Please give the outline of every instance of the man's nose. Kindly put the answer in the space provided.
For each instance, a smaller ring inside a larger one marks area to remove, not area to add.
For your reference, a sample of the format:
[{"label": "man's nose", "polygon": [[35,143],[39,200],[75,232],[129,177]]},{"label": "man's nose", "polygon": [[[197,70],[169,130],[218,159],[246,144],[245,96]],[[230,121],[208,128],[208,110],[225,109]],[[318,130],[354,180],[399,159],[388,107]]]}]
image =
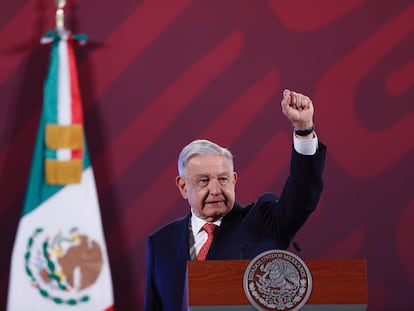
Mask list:
[{"label": "man's nose", "polygon": [[209,185],[209,191],[211,195],[217,195],[221,193],[221,186],[217,179],[211,179]]}]

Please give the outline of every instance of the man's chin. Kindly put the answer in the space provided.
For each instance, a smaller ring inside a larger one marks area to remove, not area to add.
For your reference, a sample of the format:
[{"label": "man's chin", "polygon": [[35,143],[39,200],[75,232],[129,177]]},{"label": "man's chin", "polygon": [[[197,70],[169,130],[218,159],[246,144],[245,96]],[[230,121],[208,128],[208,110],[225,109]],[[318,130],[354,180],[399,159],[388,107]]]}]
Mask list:
[{"label": "man's chin", "polygon": [[224,216],[228,213],[229,209],[225,206],[220,206],[222,207],[205,207],[204,209],[204,213],[206,216],[206,218],[213,218],[216,220]]}]

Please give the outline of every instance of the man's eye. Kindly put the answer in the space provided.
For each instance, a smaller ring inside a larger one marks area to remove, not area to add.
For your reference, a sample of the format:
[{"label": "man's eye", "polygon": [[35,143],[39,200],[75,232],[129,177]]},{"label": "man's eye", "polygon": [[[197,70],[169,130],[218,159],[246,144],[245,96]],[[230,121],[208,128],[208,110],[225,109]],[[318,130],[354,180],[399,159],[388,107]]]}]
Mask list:
[{"label": "man's eye", "polygon": [[225,185],[228,181],[228,178],[226,177],[223,177],[219,178],[219,181],[221,185]]},{"label": "man's eye", "polygon": [[201,179],[199,181],[199,185],[202,186],[206,186],[208,184],[209,180],[206,178]]}]

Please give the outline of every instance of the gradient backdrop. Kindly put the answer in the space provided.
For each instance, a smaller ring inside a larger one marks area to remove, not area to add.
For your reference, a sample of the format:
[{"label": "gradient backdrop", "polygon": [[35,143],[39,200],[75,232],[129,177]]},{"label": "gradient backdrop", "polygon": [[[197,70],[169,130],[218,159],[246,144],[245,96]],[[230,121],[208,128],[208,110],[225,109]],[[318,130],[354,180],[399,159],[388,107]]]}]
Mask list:
[{"label": "gradient backdrop", "polygon": [[[81,89],[84,101],[87,137],[96,177],[113,278],[117,310],[142,310],[145,270],[145,245],[147,235],[161,225],[187,213],[188,205],[181,199],[174,183],[177,155],[183,146],[195,138],[208,138],[229,147],[235,155],[236,168],[239,173],[238,200],[247,204],[264,191],[280,192],[285,180],[291,146],[291,127],[280,111],[280,99],[283,88],[290,88],[311,95],[316,108],[316,126],[319,137],[328,147],[325,179],[326,187],[317,211],[296,238],[306,258],[366,258],[368,263],[369,311],[414,310],[413,294],[414,284],[414,197],[412,184],[414,167],[414,2],[410,0],[313,0],[199,0],[104,1],[92,0],[69,0],[66,9],[66,26],[74,32],[89,34],[89,43],[77,50]],[[0,5],[0,262],[0,310],[5,306],[11,252],[24,196],[41,106],[43,83],[48,65],[50,46],[41,46],[38,39],[54,25],[55,4],[52,0],[1,0]]]}]

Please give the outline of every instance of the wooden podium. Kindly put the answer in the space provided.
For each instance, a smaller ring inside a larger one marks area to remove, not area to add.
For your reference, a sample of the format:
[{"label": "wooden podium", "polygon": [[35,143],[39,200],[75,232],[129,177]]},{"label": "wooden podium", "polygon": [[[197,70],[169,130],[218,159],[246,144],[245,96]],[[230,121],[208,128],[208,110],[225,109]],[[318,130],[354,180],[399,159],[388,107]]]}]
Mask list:
[{"label": "wooden podium", "polygon": [[[189,261],[187,267],[188,310],[195,311],[233,311],[256,310],[250,303],[244,292],[243,283],[243,277],[250,260],[210,260],[206,261]],[[311,272],[313,285],[311,295],[308,301],[301,310],[306,311],[365,311],[368,303],[366,268],[366,259],[337,259],[335,260],[304,260]]]}]

